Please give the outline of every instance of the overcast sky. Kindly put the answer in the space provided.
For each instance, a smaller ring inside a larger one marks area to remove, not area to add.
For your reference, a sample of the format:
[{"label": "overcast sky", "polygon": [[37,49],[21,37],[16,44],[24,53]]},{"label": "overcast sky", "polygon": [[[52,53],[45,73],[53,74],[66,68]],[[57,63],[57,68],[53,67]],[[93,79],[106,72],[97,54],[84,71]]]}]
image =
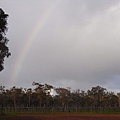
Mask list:
[{"label": "overcast sky", "polygon": [[98,85],[107,88],[107,91],[120,92],[120,0],[0,0],[0,7],[9,15],[8,22],[8,27],[7,38],[10,40],[8,45],[12,54],[8,59],[5,59],[5,68],[0,74],[0,84],[4,85],[8,88],[15,86],[28,88],[32,86],[32,81],[43,83],[47,83],[52,85],[56,87],[71,87],[72,89],[76,89],[87,90]]}]

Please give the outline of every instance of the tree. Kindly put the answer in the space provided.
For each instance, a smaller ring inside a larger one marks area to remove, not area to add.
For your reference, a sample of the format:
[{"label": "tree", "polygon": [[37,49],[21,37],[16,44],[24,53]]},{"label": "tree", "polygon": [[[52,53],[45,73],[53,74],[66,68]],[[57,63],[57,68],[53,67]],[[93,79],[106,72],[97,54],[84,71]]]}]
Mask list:
[{"label": "tree", "polygon": [[11,93],[11,99],[13,102],[13,106],[15,111],[16,111],[16,107],[17,109],[18,105],[19,107],[22,100],[21,99],[23,95],[23,93],[22,88],[16,88],[15,86],[13,87],[12,87],[10,91]]},{"label": "tree", "polygon": [[88,98],[92,100],[92,105],[95,107],[101,107],[101,105],[107,91],[106,90],[106,89],[99,86],[95,87],[91,87],[93,88],[90,90],[88,90],[88,96],[90,97]]},{"label": "tree", "polygon": [[119,106],[120,108],[120,93],[117,93]]},{"label": "tree", "polygon": [[62,88],[58,87],[60,88],[55,88],[55,90],[57,94],[56,96],[59,96],[57,97],[61,103],[61,106],[63,110],[64,112],[64,110],[67,106],[68,103],[70,99],[70,94],[71,94],[69,89],[65,88]]},{"label": "tree", "polygon": [[7,30],[8,30],[7,25],[7,20],[8,14],[5,14],[3,10],[0,8],[0,71],[1,71],[5,68],[3,66],[5,57],[8,57],[12,54],[9,52],[9,48],[6,46],[9,40],[5,37]]},{"label": "tree", "polygon": [[26,93],[28,97],[29,104],[29,108],[31,105],[31,101],[32,89],[30,88],[28,89],[27,89]]},{"label": "tree", "polygon": [[5,89],[4,91],[5,86],[0,86],[0,114],[3,115],[5,114],[4,107],[4,95]]},{"label": "tree", "polygon": [[39,101],[39,105],[41,108],[44,104],[45,105],[46,92],[45,94],[44,89],[44,85],[43,85],[39,83],[33,82],[33,84],[32,85],[37,87],[34,89],[34,92],[37,96],[37,100]]}]

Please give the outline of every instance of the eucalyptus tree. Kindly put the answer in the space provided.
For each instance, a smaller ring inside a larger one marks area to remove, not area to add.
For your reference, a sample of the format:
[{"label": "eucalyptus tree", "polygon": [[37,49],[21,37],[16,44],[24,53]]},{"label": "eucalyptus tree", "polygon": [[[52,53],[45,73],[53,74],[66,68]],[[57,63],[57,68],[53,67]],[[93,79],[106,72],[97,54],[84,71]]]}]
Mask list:
[{"label": "eucalyptus tree", "polygon": [[4,98],[5,102],[5,107],[13,107],[13,101],[11,93],[11,90],[7,89],[6,91],[5,89],[5,100]]},{"label": "eucalyptus tree", "polygon": [[119,106],[120,108],[120,92],[118,93],[117,93]]},{"label": "eucalyptus tree", "polygon": [[71,96],[72,102],[72,106],[75,107],[79,107],[80,105],[80,99],[81,101],[80,96],[80,90],[78,88],[76,91],[75,89],[72,93],[72,98]]},{"label": "eucalyptus tree", "polygon": [[4,96],[5,90],[5,86],[0,86],[0,105],[3,105],[4,103]]},{"label": "eucalyptus tree", "polygon": [[118,107],[119,105],[119,101],[118,103],[119,99],[117,95],[116,96],[114,92],[108,92],[108,96],[107,94],[108,98],[107,96],[108,99],[106,101],[107,106],[110,107]]},{"label": "eucalyptus tree", "polygon": [[32,90],[31,88],[30,88],[26,90],[26,94],[28,97],[28,106],[30,107],[31,106],[31,102]]},{"label": "eucalyptus tree", "polygon": [[6,33],[7,29],[8,31],[7,24],[7,20],[8,14],[4,14],[6,13],[0,8],[0,71],[1,71],[5,68],[3,66],[5,57],[8,57],[12,54],[9,52],[9,48],[7,47],[8,39],[5,37]]},{"label": "eucalyptus tree", "polygon": [[5,94],[4,96],[5,89],[4,91],[5,87],[6,86],[0,86],[0,115],[4,115],[5,113],[4,107],[5,103],[4,98],[5,100]]},{"label": "eucalyptus tree", "polygon": [[16,88],[15,86],[13,87],[12,87],[10,91],[11,95],[11,98],[13,102],[14,109],[16,110],[16,107],[21,105],[22,103],[22,99],[23,93],[22,88]]},{"label": "eucalyptus tree", "polygon": [[44,85],[44,90],[47,95],[50,95],[51,93],[51,89],[52,91],[53,87],[54,86],[47,84]]},{"label": "eucalyptus tree", "polygon": [[42,102],[43,104],[45,94],[43,89],[44,87],[45,86],[41,84],[36,82],[32,82],[34,83],[31,85],[36,86],[34,90],[34,96],[36,94],[37,95],[37,99],[39,103],[39,107],[42,107]]},{"label": "eucalyptus tree", "polygon": [[46,93],[45,104],[46,107],[53,107],[53,100],[52,93],[51,93],[53,89],[53,86],[48,84],[44,84],[44,92]]},{"label": "eucalyptus tree", "polygon": [[61,107],[62,107],[64,111],[65,107],[67,107],[70,99],[70,95],[71,93],[69,92],[71,91],[66,88],[55,88],[55,90],[57,94],[56,97],[57,95],[56,99],[57,97],[61,103]]},{"label": "eucalyptus tree", "polygon": [[90,90],[88,90],[88,95],[91,100],[93,103],[92,102],[93,107],[100,107],[103,100],[107,91],[106,90],[105,88],[98,86],[96,87],[92,87],[92,89]]}]

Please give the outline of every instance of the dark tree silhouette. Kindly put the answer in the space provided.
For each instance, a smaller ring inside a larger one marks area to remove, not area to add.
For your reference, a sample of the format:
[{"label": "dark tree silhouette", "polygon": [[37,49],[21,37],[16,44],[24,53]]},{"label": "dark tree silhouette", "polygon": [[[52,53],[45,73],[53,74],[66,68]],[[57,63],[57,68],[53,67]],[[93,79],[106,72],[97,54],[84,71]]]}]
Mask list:
[{"label": "dark tree silhouette", "polygon": [[6,13],[0,8],[0,71],[1,71],[5,68],[3,66],[5,57],[8,57],[12,54],[9,52],[9,48],[7,46],[8,41],[9,41],[5,36],[8,29],[7,26],[7,20],[8,14],[4,14]]}]

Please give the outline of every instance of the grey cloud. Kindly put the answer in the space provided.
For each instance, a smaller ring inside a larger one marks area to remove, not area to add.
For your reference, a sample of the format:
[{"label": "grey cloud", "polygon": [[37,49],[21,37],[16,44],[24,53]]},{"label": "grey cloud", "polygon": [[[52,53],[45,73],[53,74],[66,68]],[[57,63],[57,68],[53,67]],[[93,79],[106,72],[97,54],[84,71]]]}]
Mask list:
[{"label": "grey cloud", "polygon": [[[45,83],[45,82],[56,86],[60,86],[71,87],[74,89],[79,88],[85,90],[89,89],[93,86],[98,85],[102,85],[112,90],[118,90],[119,77],[120,71],[120,58],[119,53],[120,49],[119,46],[120,42],[119,29],[120,31],[119,20],[120,20],[119,15],[119,1],[117,0],[112,1],[112,0],[107,1],[107,0],[69,0],[64,1],[60,0],[57,5],[50,15],[47,19],[45,24],[41,30],[36,36],[34,41],[29,51],[24,60],[23,64],[21,64],[21,70],[18,75],[15,81],[10,85],[24,86],[28,86],[34,81],[39,81]],[[20,54],[26,39],[29,35],[40,18],[42,19],[43,15],[46,15],[48,8],[56,1],[52,0],[50,4],[47,0],[45,1],[37,1],[37,3],[29,0],[29,6],[27,6],[28,1],[18,1],[10,3],[8,1],[2,1],[2,7],[5,7],[5,11],[10,14],[9,22],[8,27],[9,25],[8,37],[10,40],[9,44],[12,52],[12,56],[6,62],[5,66],[5,70],[1,73],[2,83],[9,87],[8,82],[16,63],[16,61]],[[20,8],[15,7],[20,4]],[[11,4],[14,8],[12,11]],[[111,83],[115,80],[114,84]],[[4,4],[9,3],[9,5]],[[116,8],[114,10],[111,8]]]}]

